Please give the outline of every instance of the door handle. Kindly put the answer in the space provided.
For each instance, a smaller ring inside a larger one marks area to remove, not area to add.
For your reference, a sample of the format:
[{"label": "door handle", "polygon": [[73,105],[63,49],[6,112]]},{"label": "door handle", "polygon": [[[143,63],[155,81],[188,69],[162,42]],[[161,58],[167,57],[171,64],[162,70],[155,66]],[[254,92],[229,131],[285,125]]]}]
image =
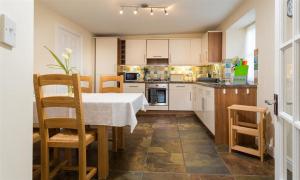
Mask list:
[{"label": "door handle", "polygon": [[274,113],[277,117],[278,115],[278,95],[276,94],[274,94],[274,100],[265,100],[265,103],[270,106],[273,105],[274,107]]}]

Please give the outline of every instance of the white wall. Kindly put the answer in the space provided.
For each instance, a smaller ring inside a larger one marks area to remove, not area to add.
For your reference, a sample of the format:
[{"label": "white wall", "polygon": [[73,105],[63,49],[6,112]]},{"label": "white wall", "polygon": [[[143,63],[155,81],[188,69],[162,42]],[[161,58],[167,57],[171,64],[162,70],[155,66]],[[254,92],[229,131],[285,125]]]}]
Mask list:
[{"label": "white wall", "polygon": [[246,32],[244,28],[240,29],[241,28],[233,28],[235,29],[230,29],[225,32],[226,34],[226,58],[233,58],[237,56],[240,57],[245,57],[245,40]]},{"label": "white wall", "polygon": [[[259,69],[258,74],[258,89],[257,91],[258,95],[257,102],[258,106],[268,107],[272,118],[273,122],[269,119],[267,121],[267,144],[270,145],[269,150],[270,154],[274,153],[273,152],[274,140],[274,130],[273,123],[276,117],[273,113],[273,106],[268,106],[263,102],[266,100],[272,100],[274,92],[274,86],[275,78],[274,80],[275,46],[274,42],[275,34],[275,16],[274,18],[275,10],[275,0],[245,0],[236,10],[217,28],[225,32],[228,28],[243,16],[249,12],[255,10],[256,12],[256,45],[259,51],[258,58]],[[226,36],[224,36],[223,43],[223,58],[226,58],[227,55]]]},{"label": "white wall", "polygon": [[33,85],[32,81],[33,67],[33,7],[34,5],[33,0],[0,0],[0,14],[5,14],[16,22],[17,29],[16,32],[17,36],[16,47],[11,49],[0,43],[0,126],[0,180],[31,180],[32,166],[32,115]]},{"label": "white wall", "polygon": [[[34,21],[35,19],[34,26],[35,31],[34,35],[35,39],[34,44],[35,49],[34,56],[34,72],[42,74],[49,72],[48,64],[53,64],[53,59],[50,55],[48,51],[44,47],[46,44],[50,49],[55,50],[55,32],[57,27],[61,26],[71,31],[81,35],[83,48],[82,50],[83,56],[83,75],[94,75],[94,52],[95,48],[94,44],[94,39],[92,38],[93,34],[88,31],[84,28],[64,17],[60,15],[46,6],[39,0],[35,0],[35,6],[34,13],[35,11]],[[58,54],[59,56],[62,54]]]}]

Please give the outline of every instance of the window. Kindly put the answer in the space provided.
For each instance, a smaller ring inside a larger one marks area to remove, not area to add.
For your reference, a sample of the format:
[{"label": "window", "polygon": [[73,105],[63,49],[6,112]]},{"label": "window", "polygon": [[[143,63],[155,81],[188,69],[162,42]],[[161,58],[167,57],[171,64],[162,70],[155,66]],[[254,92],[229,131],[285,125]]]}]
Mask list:
[{"label": "window", "polygon": [[245,47],[245,57],[248,61],[249,68],[248,73],[248,82],[254,82],[254,51],[256,48],[256,28],[255,24],[253,24],[251,25],[246,27]]}]

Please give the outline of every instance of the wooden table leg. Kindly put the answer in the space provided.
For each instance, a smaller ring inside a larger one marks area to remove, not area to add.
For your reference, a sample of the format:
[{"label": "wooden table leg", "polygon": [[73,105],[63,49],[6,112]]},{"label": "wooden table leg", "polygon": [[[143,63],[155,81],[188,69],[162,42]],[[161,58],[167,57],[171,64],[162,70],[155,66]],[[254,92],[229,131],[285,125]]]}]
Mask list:
[{"label": "wooden table leg", "polygon": [[118,150],[124,150],[125,148],[125,141],[124,132],[124,128],[122,127],[117,127],[117,137],[118,135],[117,140],[118,138],[117,144]]},{"label": "wooden table leg", "polygon": [[112,150],[113,152],[117,152],[118,148],[119,140],[119,135],[118,131],[119,131],[118,127],[112,127]]},{"label": "wooden table leg", "polygon": [[108,177],[109,171],[109,158],[108,143],[107,126],[97,126],[97,130],[98,146],[98,179],[100,180],[105,179]]}]

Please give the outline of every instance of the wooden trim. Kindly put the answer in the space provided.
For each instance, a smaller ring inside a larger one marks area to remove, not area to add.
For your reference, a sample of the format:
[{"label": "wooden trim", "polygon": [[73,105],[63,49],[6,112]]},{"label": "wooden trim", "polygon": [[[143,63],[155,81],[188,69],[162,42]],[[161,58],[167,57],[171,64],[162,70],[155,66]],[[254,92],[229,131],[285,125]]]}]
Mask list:
[{"label": "wooden trim", "polygon": [[71,76],[67,75],[59,74],[49,74],[47,75],[43,75],[39,76],[38,84],[41,86],[52,85],[62,85],[71,86],[73,85],[73,81]]},{"label": "wooden trim", "polygon": [[45,97],[41,99],[41,103],[43,108],[50,107],[63,107],[76,108],[75,99],[73,97],[63,96],[53,96],[51,97]]},{"label": "wooden trim", "polygon": [[88,86],[86,87],[81,87],[81,92],[84,93],[93,93],[93,84],[92,77],[90,76],[80,76],[80,82],[87,82]]},{"label": "wooden trim", "polygon": [[260,152],[259,151],[254,149],[241,146],[237,145],[234,146],[233,145],[231,149],[247,153],[252,155],[259,156],[260,156]]},{"label": "wooden trim", "polygon": [[45,119],[45,128],[62,128],[73,129],[77,129],[77,126],[76,119],[72,118],[48,118],[50,119]]}]

